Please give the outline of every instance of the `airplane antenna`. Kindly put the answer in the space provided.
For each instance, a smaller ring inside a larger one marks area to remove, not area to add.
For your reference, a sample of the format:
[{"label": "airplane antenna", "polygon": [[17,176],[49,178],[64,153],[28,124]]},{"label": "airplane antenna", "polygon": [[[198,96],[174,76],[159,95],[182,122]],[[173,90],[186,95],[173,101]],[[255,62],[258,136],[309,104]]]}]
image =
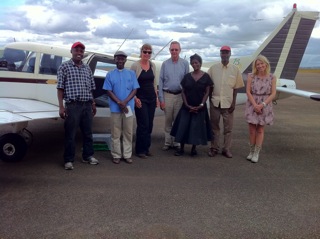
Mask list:
[{"label": "airplane antenna", "polygon": [[173,41],[173,39],[172,39],[158,51],[157,54],[155,54],[152,58],[153,61],[163,50],[167,45]]},{"label": "airplane antenna", "polygon": [[127,36],[117,50],[118,52],[122,46],[131,34],[134,28],[133,27]]}]

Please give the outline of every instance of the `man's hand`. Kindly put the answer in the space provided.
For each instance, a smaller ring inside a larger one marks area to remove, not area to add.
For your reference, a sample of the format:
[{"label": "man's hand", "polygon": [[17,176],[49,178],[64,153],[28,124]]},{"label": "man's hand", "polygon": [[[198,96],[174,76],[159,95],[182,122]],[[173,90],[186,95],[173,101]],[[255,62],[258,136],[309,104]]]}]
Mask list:
[{"label": "man's hand", "polygon": [[165,109],[165,102],[160,102],[160,109],[163,110]]},{"label": "man's hand", "polygon": [[65,106],[61,106],[60,108],[59,106],[59,114],[62,119],[65,119],[67,115],[66,112],[65,108],[63,107]]},{"label": "man's hand", "polygon": [[95,116],[97,111],[96,108],[96,104],[94,103],[92,103],[92,112],[93,116]]},{"label": "man's hand", "polygon": [[123,113],[127,114],[129,111],[126,105],[125,107],[121,109]]},{"label": "man's hand", "polygon": [[232,113],[235,109],[235,104],[231,104],[230,108],[228,110],[229,113]]}]

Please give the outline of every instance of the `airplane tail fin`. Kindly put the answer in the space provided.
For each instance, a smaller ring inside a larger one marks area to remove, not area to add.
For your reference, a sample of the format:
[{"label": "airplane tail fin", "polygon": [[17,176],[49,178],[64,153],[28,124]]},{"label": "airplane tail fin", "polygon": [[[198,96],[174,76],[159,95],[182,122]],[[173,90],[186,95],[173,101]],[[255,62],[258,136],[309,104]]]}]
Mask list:
[{"label": "airplane tail fin", "polygon": [[[267,57],[270,62],[271,70],[278,78],[291,79],[295,79],[298,70],[307,45],[316,22],[319,18],[319,12],[307,11],[297,11],[295,4],[291,12],[269,36],[252,56],[254,58],[261,54]],[[243,73],[247,73],[252,72],[251,64],[249,64]]]}]

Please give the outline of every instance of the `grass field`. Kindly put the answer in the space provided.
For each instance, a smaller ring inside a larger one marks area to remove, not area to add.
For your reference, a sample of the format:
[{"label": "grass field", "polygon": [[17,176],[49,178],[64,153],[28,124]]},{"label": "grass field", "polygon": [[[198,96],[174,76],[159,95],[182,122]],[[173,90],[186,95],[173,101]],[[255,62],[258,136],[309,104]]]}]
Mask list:
[{"label": "grass field", "polygon": [[301,73],[320,73],[320,68],[299,68],[298,72]]}]

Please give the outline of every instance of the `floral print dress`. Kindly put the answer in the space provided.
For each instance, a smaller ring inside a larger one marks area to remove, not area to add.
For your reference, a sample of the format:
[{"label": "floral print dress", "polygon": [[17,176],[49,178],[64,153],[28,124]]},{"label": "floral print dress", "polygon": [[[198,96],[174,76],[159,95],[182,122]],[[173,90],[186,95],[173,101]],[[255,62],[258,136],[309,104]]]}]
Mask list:
[{"label": "floral print dress", "polygon": [[[269,103],[266,107],[262,109],[262,113],[257,113],[254,111],[254,107],[249,100],[247,100],[245,109],[245,113],[246,121],[249,123],[259,125],[272,125],[273,123],[274,118],[273,107],[272,103]],[[251,82],[251,93],[256,103],[259,104],[265,101],[269,96],[272,92],[272,82],[273,76],[271,73],[267,76],[262,78],[257,76],[254,76]]]}]

